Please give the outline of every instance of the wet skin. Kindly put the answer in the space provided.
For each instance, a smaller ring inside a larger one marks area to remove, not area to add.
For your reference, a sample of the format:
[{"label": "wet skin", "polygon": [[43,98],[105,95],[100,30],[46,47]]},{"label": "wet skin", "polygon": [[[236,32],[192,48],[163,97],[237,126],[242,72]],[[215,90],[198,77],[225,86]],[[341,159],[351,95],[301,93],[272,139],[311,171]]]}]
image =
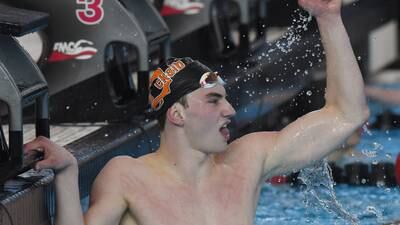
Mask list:
[{"label": "wet skin", "polygon": [[258,173],[254,173],[254,162],[248,161],[252,158],[237,158],[236,162],[228,162],[224,160],[232,149],[228,149],[226,131],[221,133],[221,126],[229,122],[229,118],[233,116],[235,111],[226,99],[225,89],[220,85],[213,88],[198,90],[187,96],[188,105],[184,110],[183,116],[185,121],[184,130],[190,147],[186,151],[194,151],[191,154],[203,157],[204,163],[208,168],[203,176],[196,178],[188,178],[179,173],[180,164],[164,157],[164,150],[135,159],[125,157],[114,159],[121,169],[118,173],[122,175],[119,182],[123,190],[127,190],[126,195],[129,211],[125,212],[121,224],[142,224],[213,224],[217,225],[228,224],[252,224],[256,205],[260,189],[260,181],[261,166]]},{"label": "wet skin", "polygon": [[176,103],[168,109],[165,129],[161,134],[160,148],[156,152],[137,159],[126,157],[117,157],[108,162],[94,182],[90,197],[91,203],[88,211],[83,218],[80,208],[78,176],[78,166],[76,160],[68,151],[44,138],[39,138],[24,146],[27,151],[38,148],[45,152],[44,160],[35,165],[37,169],[50,168],[56,171],[55,183],[57,202],[56,225],[114,225],[118,224],[127,225],[137,224],[144,225],[174,224],[195,225],[252,225],[261,183],[268,178],[297,170],[321,159],[330,153],[365,122],[369,114],[365,99],[363,82],[361,74],[340,15],[341,0],[298,0],[301,6],[311,12],[316,17],[327,59],[327,75],[326,104],[323,108],[305,115],[290,124],[279,132],[258,132],[245,135],[228,145],[229,134],[225,127],[235,112],[225,98],[225,89],[220,85],[207,89],[199,89],[187,95],[187,106]]},{"label": "wet skin", "polygon": [[137,160],[128,158],[116,159],[118,163],[135,164],[135,172],[133,173],[127,170],[121,178],[121,184],[127,192],[125,193],[129,211],[124,214],[121,224],[125,225],[132,224],[135,220],[139,224],[175,224],[179,225],[194,224],[192,225],[213,224],[217,225],[230,224],[252,224],[259,191],[259,180],[249,174],[245,174],[244,170],[239,171],[227,165],[220,163],[216,163],[212,170],[210,176],[195,183],[190,183],[183,181],[159,166],[156,157],[148,156],[149,157]]}]

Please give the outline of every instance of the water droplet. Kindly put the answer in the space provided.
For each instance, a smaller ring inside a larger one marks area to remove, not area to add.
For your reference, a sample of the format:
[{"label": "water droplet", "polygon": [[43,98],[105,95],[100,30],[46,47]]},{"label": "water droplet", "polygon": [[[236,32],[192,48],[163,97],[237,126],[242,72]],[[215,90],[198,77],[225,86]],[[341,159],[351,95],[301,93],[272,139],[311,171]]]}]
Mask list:
[{"label": "water droplet", "polygon": [[373,142],[373,149],[376,150],[383,150],[384,148],[385,147],[381,144],[377,142]]},{"label": "water droplet", "polygon": [[378,181],[376,185],[377,187],[381,188],[385,186],[385,182],[383,181]]},{"label": "water droplet", "polygon": [[363,149],[362,152],[365,156],[372,158],[376,157],[377,155],[377,151],[365,149]]},{"label": "water droplet", "polygon": [[370,136],[372,136],[372,132],[369,130],[367,125],[365,123],[362,127],[363,131],[364,132],[368,134]]},{"label": "water droplet", "polygon": [[306,93],[307,96],[311,96],[312,95],[312,91],[310,90],[309,89]]},{"label": "water droplet", "polygon": [[366,184],[366,179],[364,177],[362,180],[361,178],[361,183],[364,184]]},{"label": "water droplet", "polygon": [[366,211],[369,212],[376,212],[376,208],[372,206],[367,206]]}]

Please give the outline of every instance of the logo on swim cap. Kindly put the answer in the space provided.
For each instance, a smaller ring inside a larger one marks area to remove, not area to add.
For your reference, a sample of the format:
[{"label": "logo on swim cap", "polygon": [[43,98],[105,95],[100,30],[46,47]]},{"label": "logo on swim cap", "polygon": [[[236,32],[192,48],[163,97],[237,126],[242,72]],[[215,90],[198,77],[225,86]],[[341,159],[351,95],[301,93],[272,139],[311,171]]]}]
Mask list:
[{"label": "logo on swim cap", "polygon": [[176,102],[182,97],[191,92],[199,88],[208,88],[213,87],[217,84],[224,84],[223,80],[218,75],[218,74],[203,64],[188,57],[182,58],[173,58],[167,59],[165,63],[161,64],[159,68],[155,70],[150,79],[149,101],[151,105],[152,110],[151,114],[157,117],[161,115],[168,110],[168,108]]},{"label": "logo on swim cap", "polygon": [[171,63],[164,71],[160,68],[154,71],[154,72],[150,80],[150,84],[155,86],[155,87],[161,91],[156,97],[155,97],[150,94],[150,96],[151,106],[153,110],[159,110],[162,106],[164,103],[164,98],[171,93],[171,91],[170,86],[173,80],[172,78],[180,71],[186,67],[185,62],[184,64],[181,60],[177,60],[177,61]]}]

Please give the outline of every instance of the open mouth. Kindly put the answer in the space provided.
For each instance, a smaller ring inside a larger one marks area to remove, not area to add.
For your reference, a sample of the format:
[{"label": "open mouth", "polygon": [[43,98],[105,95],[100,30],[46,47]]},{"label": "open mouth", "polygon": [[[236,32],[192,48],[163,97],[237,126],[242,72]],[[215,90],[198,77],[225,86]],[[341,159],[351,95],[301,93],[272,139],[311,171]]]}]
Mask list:
[{"label": "open mouth", "polygon": [[229,122],[226,123],[220,128],[220,132],[223,137],[224,137],[225,141],[228,141],[230,138],[230,132],[228,128],[228,126]]}]

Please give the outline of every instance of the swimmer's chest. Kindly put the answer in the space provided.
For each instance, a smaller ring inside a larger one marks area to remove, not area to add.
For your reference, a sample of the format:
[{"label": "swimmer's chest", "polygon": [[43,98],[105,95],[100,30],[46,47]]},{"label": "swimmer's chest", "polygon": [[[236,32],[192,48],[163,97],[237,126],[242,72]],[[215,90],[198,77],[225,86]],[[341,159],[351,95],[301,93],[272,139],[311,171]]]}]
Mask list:
[{"label": "swimmer's chest", "polygon": [[222,225],[227,224],[231,225],[238,224],[251,224],[253,216],[255,203],[257,194],[252,184],[244,179],[236,178],[229,174],[225,176],[216,176],[212,177],[201,185],[197,186],[193,186],[163,179],[145,181],[140,182],[140,186],[132,188],[133,192],[129,195],[129,206],[132,213],[136,219],[141,224],[172,224],[177,225],[181,224],[202,225]]}]

